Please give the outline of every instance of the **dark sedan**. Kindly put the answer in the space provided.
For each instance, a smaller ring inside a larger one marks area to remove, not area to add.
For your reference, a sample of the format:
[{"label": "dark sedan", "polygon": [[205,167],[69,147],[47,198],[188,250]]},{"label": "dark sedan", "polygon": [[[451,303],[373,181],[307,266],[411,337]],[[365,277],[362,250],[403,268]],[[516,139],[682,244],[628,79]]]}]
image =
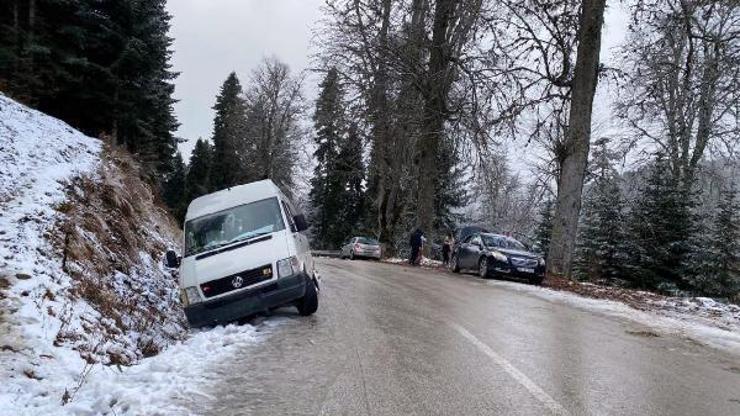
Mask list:
[{"label": "dark sedan", "polygon": [[459,272],[463,270],[474,271],[484,278],[500,276],[509,276],[513,278],[520,278],[528,280],[531,284],[540,284],[544,278],[545,262],[539,255],[528,251],[522,243],[510,237],[502,235],[489,233],[473,233],[467,237],[456,246],[451,259],[451,267],[454,272]]}]

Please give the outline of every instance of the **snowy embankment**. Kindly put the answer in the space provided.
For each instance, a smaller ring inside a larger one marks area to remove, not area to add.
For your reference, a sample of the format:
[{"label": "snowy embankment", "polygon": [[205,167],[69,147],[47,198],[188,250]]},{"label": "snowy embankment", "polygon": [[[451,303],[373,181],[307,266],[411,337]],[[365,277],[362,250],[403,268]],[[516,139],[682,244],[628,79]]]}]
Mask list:
[{"label": "snowy embankment", "polygon": [[154,197],[148,185],[140,180],[140,169],[134,160],[125,152],[88,137],[60,121],[19,104],[0,94],[0,381],[0,415],[131,414],[182,414],[175,405],[179,396],[196,394],[206,380],[195,378],[211,360],[222,359],[231,350],[223,346],[254,342],[252,326],[219,328],[188,337],[175,278],[162,265],[162,252],[178,245],[178,227]]}]

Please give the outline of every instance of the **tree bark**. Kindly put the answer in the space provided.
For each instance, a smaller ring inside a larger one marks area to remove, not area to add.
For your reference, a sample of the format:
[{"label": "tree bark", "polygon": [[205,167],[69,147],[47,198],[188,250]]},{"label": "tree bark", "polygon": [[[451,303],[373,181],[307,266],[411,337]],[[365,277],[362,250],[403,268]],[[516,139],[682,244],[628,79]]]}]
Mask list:
[{"label": "tree bark", "polygon": [[[428,71],[425,84],[422,129],[421,135],[417,144],[418,163],[417,184],[417,210],[418,224],[426,234],[430,237],[434,224],[435,191],[434,186],[437,173],[437,156],[442,138],[444,125],[447,115],[447,104],[449,88],[451,83],[451,47],[448,35],[449,27],[454,17],[455,8],[459,0],[438,0],[435,5]],[[424,254],[428,256],[428,247],[424,248]]]},{"label": "tree bark", "polygon": [[684,173],[684,186],[688,189],[693,182],[697,166],[703,155],[712,133],[713,124],[712,119],[716,105],[717,82],[719,78],[719,72],[717,68],[719,64],[717,57],[719,53],[719,43],[707,44],[705,40],[704,49],[704,54],[705,60],[703,64],[702,83],[700,88],[700,92],[698,106],[698,121],[695,144],[692,155]]},{"label": "tree bark", "polygon": [[583,0],[578,37],[578,45],[568,126],[564,146],[564,156],[558,186],[559,191],[553,225],[552,238],[547,258],[547,270],[549,274],[570,277],[578,222],[580,212],[583,184],[588,158],[590,142],[592,106],[598,79],[599,56],[601,43],[601,34],[605,5],[605,0]]},{"label": "tree bark", "polygon": [[390,190],[393,186],[389,182],[389,130],[387,88],[388,77],[387,60],[384,55],[388,53],[388,34],[390,23],[391,0],[383,0],[382,7],[382,18],[381,27],[378,39],[379,51],[379,58],[377,62],[373,95],[373,111],[375,119],[373,133],[373,142],[374,140],[377,174],[377,197],[376,201],[378,233],[378,240],[387,248],[391,242],[391,235],[387,213],[391,207]]}]

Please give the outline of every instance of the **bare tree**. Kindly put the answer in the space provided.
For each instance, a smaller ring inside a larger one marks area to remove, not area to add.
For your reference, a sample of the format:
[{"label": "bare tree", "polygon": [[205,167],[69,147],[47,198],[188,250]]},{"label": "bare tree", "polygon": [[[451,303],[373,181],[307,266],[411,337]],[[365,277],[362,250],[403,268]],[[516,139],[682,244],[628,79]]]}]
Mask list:
[{"label": "bare tree", "polygon": [[632,132],[631,141],[636,144],[646,140],[659,148],[668,158],[675,176],[689,186],[694,179],[698,165],[709,149],[732,155],[740,139],[740,127],[738,123],[738,103],[740,99],[740,3],[732,1],[642,0],[634,8],[628,44],[623,48],[623,63],[626,81],[621,91],[617,112]]},{"label": "bare tree", "polygon": [[449,117],[448,105],[450,89],[458,74],[455,62],[471,40],[471,33],[479,18],[482,4],[482,0],[436,0],[433,16],[431,44],[429,48],[429,61],[422,91],[423,103],[422,130],[417,145],[418,172],[417,177],[417,212],[418,220],[422,228],[428,231],[433,231],[435,195],[434,180],[438,174],[437,165],[437,157],[444,134],[445,123]]},{"label": "bare tree", "polygon": [[266,59],[253,73],[245,92],[247,112],[246,138],[240,152],[247,169],[248,180],[256,180],[264,178],[270,178],[287,190],[292,188],[294,181],[294,168],[302,141],[306,140],[306,136],[300,124],[300,120],[305,110],[305,105],[301,91],[303,76],[292,76],[287,65],[275,59]]},{"label": "bare tree", "polygon": [[[584,172],[576,174],[578,164],[585,165],[588,154],[589,131],[583,132],[583,125],[590,125],[591,104],[597,77],[601,22],[603,18],[604,1],[587,1],[582,9],[580,1],[516,0],[335,0],[327,3],[328,20],[322,28],[322,65],[336,66],[356,89],[357,107],[362,109],[371,143],[370,185],[377,198],[375,205],[381,239],[390,238],[397,220],[408,217],[407,204],[415,203],[417,222],[428,231],[434,231],[439,169],[437,165],[442,143],[468,141],[478,150],[470,154],[481,157],[504,133],[540,141],[553,150],[556,174],[565,166],[574,177],[560,180],[570,197],[579,200]],[[568,236],[576,236],[570,225],[577,223],[578,210],[567,211],[575,218],[567,222]],[[414,166],[406,167],[409,155],[413,157]],[[412,188],[403,182],[410,179],[416,185]],[[575,108],[571,98],[579,98]],[[575,131],[564,137],[561,132]]]},{"label": "bare tree", "polygon": [[553,230],[547,258],[547,271],[552,274],[570,276],[572,269],[572,262],[581,205],[582,192],[590,144],[592,104],[598,79],[599,59],[601,35],[605,5],[605,0],[583,0],[578,35],[578,46],[572,85],[572,91],[567,128],[562,150],[561,170],[558,185],[558,195],[553,223]]},{"label": "bare tree", "polygon": [[490,31],[493,42],[488,50],[483,49],[480,61],[490,63],[486,66],[477,65],[471,75],[478,79],[480,85],[505,85],[496,96],[498,100],[498,125],[511,127],[510,134],[545,143],[553,153],[555,165],[552,170],[558,174],[558,198],[554,224],[553,237],[548,256],[548,270],[552,273],[569,275],[579,213],[582,189],[590,142],[592,103],[598,79],[601,29],[606,0],[563,1],[539,0],[512,1],[502,0],[495,3],[501,10],[491,10],[484,16],[488,25],[495,28]]},{"label": "bare tree", "polygon": [[511,171],[506,160],[506,153],[495,151],[489,151],[481,159],[475,170],[475,180],[476,210],[470,214],[474,222],[483,223],[498,231],[518,236],[531,234],[534,229],[539,205],[548,190],[537,182],[525,183],[521,180],[520,175]]}]

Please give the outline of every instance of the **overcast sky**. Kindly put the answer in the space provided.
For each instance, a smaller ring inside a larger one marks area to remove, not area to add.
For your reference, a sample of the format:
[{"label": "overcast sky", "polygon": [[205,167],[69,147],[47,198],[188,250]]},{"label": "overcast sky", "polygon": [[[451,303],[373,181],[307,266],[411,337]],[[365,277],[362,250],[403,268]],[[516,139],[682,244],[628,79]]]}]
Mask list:
[{"label": "overcast sky", "polygon": [[[296,72],[308,68],[310,55],[309,47],[312,25],[319,17],[322,0],[168,0],[168,9],[172,16],[171,35],[174,39],[173,67],[181,73],[176,82],[175,97],[180,100],[175,106],[176,114],[181,125],[176,135],[190,141],[180,146],[186,161],[198,137],[208,138],[212,135],[213,107],[220,86],[231,71],[236,71],[243,85],[247,83],[250,71],[256,67],[264,56],[274,56],[285,62]],[[315,87],[310,85],[306,92],[314,91]]]},{"label": "overcast sky", "polygon": [[[168,0],[168,8],[173,17],[171,35],[174,39],[173,67],[181,73],[176,82],[176,98],[180,100],[175,107],[180,126],[177,135],[189,141],[180,146],[186,161],[197,137],[210,138],[212,133],[213,107],[219,87],[231,71],[236,71],[243,85],[247,83],[250,71],[256,67],[264,56],[274,56],[285,62],[296,72],[309,68],[311,33],[315,23],[320,17],[320,10],[323,0]],[[602,61],[610,65],[613,49],[623,41],[626,28],[627,13],[620,2],[612,2],[607,10],[603,35]],[[606,96],[607,100],[597,98],[595,105],[595,123],[608,112],[608,92],[600,97]],[[521,153],[527,155],[511,161],[515,169],[526,166],[536,158],[536,153],[530,149]],[[304,92],[310,100],[315,96],[316,79],[308,79]],[[514,148],[522,147],[522,143],[513,143]]]}]

